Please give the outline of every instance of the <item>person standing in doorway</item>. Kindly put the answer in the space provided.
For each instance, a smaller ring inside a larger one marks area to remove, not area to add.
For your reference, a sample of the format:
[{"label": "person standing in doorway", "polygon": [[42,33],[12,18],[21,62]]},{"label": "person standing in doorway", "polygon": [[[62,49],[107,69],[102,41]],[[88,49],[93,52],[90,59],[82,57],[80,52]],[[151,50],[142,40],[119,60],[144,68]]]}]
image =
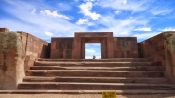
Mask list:
[{"label": "person standing in doorway", "polygon": [[96,59],[96,56],[93,55],[93,59]]}]

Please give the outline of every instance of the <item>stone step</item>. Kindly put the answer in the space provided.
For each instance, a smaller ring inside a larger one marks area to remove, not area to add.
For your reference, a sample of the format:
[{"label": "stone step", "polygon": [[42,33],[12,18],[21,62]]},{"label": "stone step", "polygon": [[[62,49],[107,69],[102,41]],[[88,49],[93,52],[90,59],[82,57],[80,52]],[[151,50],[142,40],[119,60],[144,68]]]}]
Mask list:
[{"label": "stone step", "polygon": [[78,67],[72,66],[65,67],[63,66],[33,66],[29,69],[34,70],[109,70],[128,71],[136,70],[145,71],[162,71],[163,69],[163,67],[159,66],[135,66],[121,67],[122,66],[116,67],[118,66],[114,67],[93,67],[79,66]]},{"label": "stone step", "polygon": [[122,61],[135,62],[139,62],[137,61],[141,62],[145,62],[150,61],[149,59],[145,58],[117,58],[103,59],[49,59],[39,58],[36,60],[41,61],[60,61],[73,62],[71,61],[81,62],[85,61],[86,62],[90,61],[93,62],[112,62],[110,61],[114,62],[115,60],[115,62],[120,61],[121,62]]},{"label": "stone step", "polygon": [[66,67],[73,66],[77,67],[79,66],[94,67],[117,67],[122,66],[120,67],[124,66],[122,67],[126,66],[124,67],[133,66],[160,66],[158,65],[152,65],[152,63],[150,62],[55,62],[41,61],[35,61],[35,64],[33,65],[38,66],[62,66]]},{"label": "stone step", "polygon": [[[125,94],[130,95],[141,95],[145,94],[148,95],[152,94],[150,95],[154,94],[173,94],[174,97],[175,93],[175,90],[160,90],[144,89],[139,89],[133,90],[135,89],[129,90],[34,90],[36,89],[29,90],[20,89],[16,90],[0,90],[0,94],[8,94],[6,95],[13,94],[23,94],[25,95],[25,98],[26,98],[26,96],[33,94],[40,94],[38,96],[42,94],[98,94],[102,94],[102,92],[116,92],[117,96],[122,94],[127,95]],[[10,97],[1,97],[4,98],[12,98]],[[150,97],[143,97],[146,98],[150,98]],[[24,97],[20,97],[20,98],[24,98]],[[136,98],[140,98],[142,97],[138,97]],[[34,96],[36,97],[38,95]],[[151,98],[154,98],[152,96]],[[134,98],[136,97],[131,97]],[[155,97],[158,98],[160,97]],[[23,95],[19,95],[21,96]],[[44,96],[46,95],[42,95]],[[167,95],[169,96],[171,95]],[[16,98],[15,96],[14,98]],[[47,97],[43,97],[45,98]],[[58,96],[57,98],[59,98]],[[62,96],[61,98],[63,98]],[[126,98],[125,96],[124,98]],[[161,98],[163,98],[162,96]]]},{"label": "stone step", "polygon": [[164,76],[164,75],[163,71],[108,71],[104,70],[106,71],[92,70],[30,70],[25,73],[29,76],[77,76],[90,77],[94,76],[99,77],[160,77]]},{"label": "stone step", "polygon": [[166,83],[167,81],[167,79],[163,78],[155,78],[157,77],[153,78],[137,77],[58,77],[60,76],[52,77],[47,77],[31,76],[27,76],[22,80],[25,82],[71,82],[69,81],[73,82],[77,82],[84,83],[82,82],[95,83],[155,83],[159,84],[162,83]]},{"label": "stone step", "polygon": [[140,89],[144,89],[161,90],[171,90],[175,89],[175,85],[167,84],[149,84],[151,83],[146,84],[140,83],[142,84],[138,83],[87,83],[71,82],[22,82],[24,83],[20,83],[18,86],[19,89],[39,89],[37,90],[42,89],[50,89],[54,90],[52,89],[69,90],[119,90],[134,89],[132,90]]}]

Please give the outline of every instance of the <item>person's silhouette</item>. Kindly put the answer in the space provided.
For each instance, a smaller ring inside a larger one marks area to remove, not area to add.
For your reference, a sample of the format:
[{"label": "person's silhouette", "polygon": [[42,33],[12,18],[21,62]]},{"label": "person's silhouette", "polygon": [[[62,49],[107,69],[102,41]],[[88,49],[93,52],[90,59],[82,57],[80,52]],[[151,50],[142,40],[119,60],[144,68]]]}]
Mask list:
[{"label": "person's silhouette", "polygon": [[96,59],[96,56],[93,56],[93,59]]}]

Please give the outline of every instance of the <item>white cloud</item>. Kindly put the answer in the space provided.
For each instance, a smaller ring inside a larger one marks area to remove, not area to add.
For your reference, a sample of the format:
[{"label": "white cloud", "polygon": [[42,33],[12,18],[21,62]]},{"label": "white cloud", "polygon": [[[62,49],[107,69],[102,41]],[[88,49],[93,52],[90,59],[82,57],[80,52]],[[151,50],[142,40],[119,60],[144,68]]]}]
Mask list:
[{"label": "white cloud", "polygon": [[168,14],[172,12],[172,9],[165,9],[155,8],[149,11],[154,15],[164,15]]},{"label": "white cloud", "polygon": [[[86,16],[82,18],[81,18],[75,23],[73,23],[69,21],[67,16],[66,15],[67,19],[62,19],[66,17],[59,16],[61,15],[61,14],[54,10],[42,10],[41,12],[37,13],[38,9],[41,9],[37,7],[41,4],[39,4],[35,5],[21,1],[17,1],[9,0],[6,2],[12,2],[13,6],[14,7],[11,7],[7,6],[4,10],[16,17],[20,20],[10,19],[1,19],[0,26],[4,26],[8,27],[13,30],[21,30],[33,33],[36,36],[38,36],[43,39],[49,38],[52,34],[46,34],[43,32],[48,31],[52,31],[49,33],[53,33],[54,36],[64,37],[67,36],[72,37],[74,34],[74,32],[81,31],[101,31],[106,32],[104,31],[110,32],[114,32],[114,36],[131,36],[134,34],[130,31],[134,31],[135,27],[141,27],[147,25],[149,19],[144,17],[140,18],[139,17],[120,19],[116,19],[115,15],[108,14],[108,15],[102,17],[101,15],[96,13],[92,11],[93,7],[92,3],[97,1],[87,1],[79,6],[81,10],[81,12]],[[129,1],[123,1],[122,5],[126,5],[130,3]],[[87,27],[90,25],[94,25],[94,27],[92,30]],[[43,9],[54,9],[52,8],[51,8],[46,5],[48,7],[44,7],[42,4]],[[123,10],[116,9],[113,11],[121,11]],[[25,7],[23,8],[22,9],[20,5],[24,5]],[[99,17],[95,17],[96,14],[100,16]],[[94,21],[96,19],[100,19],[96,21]],[[54,17],[59,17],[57,18],[52,18]],[[81,25],[81,24],[85,24],[86,25]],[[113,3],[110,4],[113,5]],[[15,7],[15,9],[12,8]],[[111,1],[113,0],[108,0]],[[33,13],[28,13],[31,12]],[[31,14],[34,13],[36,14]]]},{"label": "white cloud", "polygon": [[51,32],[45,31],[47,32],[43,32],[48,36],[51,37],[55,35]]},{"label": "white cloud", "polygon": [[101,16],[101,15],[95,12],[92,12],[92,9],[93,5],[92,1],[87,1],[86,3],[82,3],[79,7],[80,7],[81,13],[85,14],[84,15],[89,17],[93,20],[98,20]]},{"label": "white cloud", "polygon": [[139,26],[147,25],[148,22],[149,21],[141,18],[135,17],[136,18],[121,19],[115,19],[114,16],[111,15],[111,16],[102,17],[99,22],[105,26],[105,28],[103,27],[104,28],[99,28],[95,31],[100,31],[98,32],[103,31],[114,32],[114,36],[131,36],[132,34],[132,30],[133,32],[135,28]]},{"label": "white cloud", "polygon": [[88,22],[88,19],[80,19],[75,23],[79,25],[84,24]]},{"label": "white cloud", "polygon": [[143,33],[135,34],[132,36],[137,37],[137,39],[141,40],[150,38],[156,35],[162,33],[160,32],[151,32],[147,33]]},{"label": "white cloud", "polygon": [[80,19],[75,23],[78,25],[84,25],[91,26],[96,25],[92,22],[91,22],[87,19]]},{"label": "white cloud", "polygon": [[40,13],[47,16],[56,17],[64,19],[70,20],[70,18],[57,12],[55,9],[55,11],[47,10],[42,10],[44,11],[40,11]]},{"label": "white cloud", "polygon": [[[33,9],[37,9],[37,8],[39,5],[38,4],[36,5],[24,2],[25,1],[17,0],[19,1],[7,0],[9,1],[5,1],[10,4],[3,9],[8,13],[9,13],[13,16],[18,18],[18,20],[17,20],[13,18],[9,19],[2,18],[4,19],[0,19],[0,26],[6,27],[13,31],[23,31],[32,33],[34,35],[43,39],[49,39],[51,38],[44,33],[46,31],[50,31],[55,35],[53,36],[66,37],[72,37],[74,34],[74,32],[81,31],[88,31],[86,27],[84,26],[77,25],[74,23],[73,23],[66,19],[49,17],[36,12],[33,14],[31,13]],[[24,5],[25,7],[20,8],[22,7],[19,5]],[[44,8],[44,5],[41,6]],[[51,9],[53,8],[49,8],[47,9]],[[14,8],[15,6],[15,10]],[[22,13],[24,14],[21,14]]]},{"label": "white cloud", "polygon": [[137,28],[133,31],[140,31],[149,32],[153,30],[149,27],[140,27],[142,28]]},{"label": "white cloud", "polygon": [[91,1],[92,2],[96,0],[85,0],[87,3],[87,1]]},{"label": "white cloud", "polygon": [[163,31],[175,31],[175,27],[167,27],[162,30]]},{"label": "white cloud", "polygon": [[36,9],[32,9],[31,14],[36,14]]},{"label": "white cloud", "polygon": [[93,49],[86,49],[87,54],[95,54],[97,52]]},{"label": "white cloud", "polygon": [[115,14],[118,14],[122,12],[118,10],[117,10],[116,9]]},{"label": "white cloud", "polygon": [[137,0],[98,0],[97,4],[102,7],[115,9],[116,10],[124,10],[136,12],[141,11],[143,11],[147,9],[146,2],[148,2],[148,0],[139,0],[141,1]]}]

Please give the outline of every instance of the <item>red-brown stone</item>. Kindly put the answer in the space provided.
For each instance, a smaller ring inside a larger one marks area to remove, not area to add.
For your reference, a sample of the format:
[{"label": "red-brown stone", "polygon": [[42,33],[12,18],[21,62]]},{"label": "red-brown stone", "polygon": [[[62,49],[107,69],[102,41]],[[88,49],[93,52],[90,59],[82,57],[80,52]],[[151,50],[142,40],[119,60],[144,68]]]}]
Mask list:
[{"label": "red-brown stone", "polygon": [[75,59],[84,59],[85,57],[85,43],[100,43],[101,45],[101,57],[102,59],[107,58],[136,58],[138,57],[138,53],[137,40],[135,37],[113,37],[113,32],[77,32],[76,31],[74,39],[73,37],[67,38],[52,38],[51,47],[51,58],[55,58],[70,59],[70,58]]},{"label": "red-brown stone", "polygon": [[0,28],[0,32],[9,32],[9,29],[7,28]]}]

